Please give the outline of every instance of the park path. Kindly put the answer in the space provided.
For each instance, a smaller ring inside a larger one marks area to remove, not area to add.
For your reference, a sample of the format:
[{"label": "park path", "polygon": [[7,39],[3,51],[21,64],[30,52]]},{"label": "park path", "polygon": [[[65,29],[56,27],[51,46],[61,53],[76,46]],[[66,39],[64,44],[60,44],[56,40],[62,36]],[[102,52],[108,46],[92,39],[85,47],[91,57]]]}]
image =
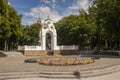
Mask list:
[{"label": "park path", "polygon": [[106,75],[98,76],[86,78],[81,78],[77,79],[79,78],[69,79],[59,79],[47,78],[48,79],[44,78],[38,78],[40,77],[33,78],[29,78],[15,79],[6,79],[9,80],[120,80],[120,72],[116,72],[118,73],[113,73]]},{"label": "park path", "polygon": [[[93,80],[94,77],[99,77],[97,78],[107,75],[105,76],[113,74],[116,76],[119,74],[119,73],[120,69],[120,58],[101,58],[95,61],[95,63],[84,65],[68,66],[48,66],[42,65],[35,63],[24,63],[24,60],[30,58],[24,56],[19,52],[6,52],[7,57],[1,58],[0,59],[0,80],[4,79],[17,80],[16,78],[22,78],[21,80],[28,80],[26,79],[30,80],[29,78],[31,78],[31,80],[39,80],[37,79],[44,80],[50,79],[53,80],[59,80],[63,79],[64,80],[64,78],[70,80],[72,77],[72,80],[81,78],[79,79],[81,80],[83,79],[88,80],[87,76],[89,79]],[[74,71],[75,73],[76,71],[81,75],[74,75]],[[109,79],[105,79],[107,80],[111,80],[113,79],[111,78]],[[118,79],[114,79],[112,80],[117,80]],[[116,73],[118,73],[118,74],[114,74]],[[25,79],[23,79],[24,77]],[[21,79],[17,79],[19,80]]]}]

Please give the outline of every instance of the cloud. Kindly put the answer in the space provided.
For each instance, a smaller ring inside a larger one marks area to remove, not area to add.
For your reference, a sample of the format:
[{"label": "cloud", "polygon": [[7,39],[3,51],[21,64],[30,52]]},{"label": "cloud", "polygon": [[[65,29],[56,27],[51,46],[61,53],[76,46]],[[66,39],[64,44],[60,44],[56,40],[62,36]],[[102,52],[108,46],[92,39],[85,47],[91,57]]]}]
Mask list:
[{"label": "cloud", "polygon": [[45,6],[40,6],[32,8],[31,7],[31,12],[27,13],[25,13],[25,16],[30,16],[34,17],[43,16],[43,14],[46,15],[51,13],[49,12],[51,12],[49,7]]},{"label": "cloud", "polygon": [[[28,17],[32,17],[33,19],[37,19],[39,16],[41,18],[42,22],[46,19],[49,14],[50,18],[54,21],[52,22],[56,22],[62,18],[62,16],[60,16],[58,12],[55,10],[51,9],[47,6],[40,6],[32,8],[30,12],[28,13],[24,13],[24,16]],[[32,20],[31,19],[28,23],[26,23],[28,22],[24,23],[29,25],[32,24]]]},{"label": "cloud", "polygon": [[57,1],[55,0],[43,0],[43,3],[46,5],[51,5],[52,8],[55,8],[57,4],[56,5]]},{"label": "cloud", "polygon": [[56,3],[56,0],[52,0],[53,3]]},{"label": "cloud", "polygon": [[[59,5],[56,6],[58,7],[54,6],[58,3],[57,0],[42,0],[45,2],[43,3],[50,4],[54,4],[50,6],[51,5],[41,5],[31,8],[30,12],[25,12],[23,15],[23,24],[28,25],[30,25],[36,22],[37,18],[40,17],[43,23],[43,21],[47,18],[48,14],[53,21],[54,22],[56,22],[65,16],[67,16],[71,14],[79,14],[79,10],[83,9],[84,11],[85,9],[86,13],[89,6],[90,4],[91,6],[91,0],[74,0],[72,4],[69,6],[65,8],[63,8]],[[66,0],[61,0],[64,2],[66,2]],[[53,8],[54,7],[56,8]],[[26,19],[27,18],[29,19]]]},{"label": "cloud", "polygon": [[91,4],[91,0],[77,0],[72,4],[73,5],[67,8],[71,10],[72,10],[76,11],[74,10],[79,10],[83,9],[83,10],[87,11],[88,8]]},{"label": "cloud", "polygon": [[49,4],[50,2],[50,0],[43,0],[44,3]]},{"label": "cloud", "polygon": [[66,1],[67,0],[63,0],[61,1],[65,3]]},{"label": "cloud", "polygon": [[52,0],[52,8],[55,8],[57,4],[55,3],[57,3],[56,0]]}]

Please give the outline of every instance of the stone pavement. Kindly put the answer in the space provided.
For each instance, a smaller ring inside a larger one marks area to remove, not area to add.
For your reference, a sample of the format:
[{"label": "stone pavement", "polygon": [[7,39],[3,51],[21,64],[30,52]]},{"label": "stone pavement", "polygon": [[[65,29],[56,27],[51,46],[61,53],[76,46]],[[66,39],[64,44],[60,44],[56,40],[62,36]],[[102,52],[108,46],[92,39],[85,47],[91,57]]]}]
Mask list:
[{"label": "stone pavement", "polygon": [[[14,80],[32,80],[44,80],[48,79],[55,80],[60,80],[62,79],[71,80],[69,79],[74,80],[78,79],[81,80],[83,79],[87,80],[91,78],[92,78],[91,80],[95,77],[98,77],[108,75],[115,74],[116,76],[118,75],[120,70],[120,58],[101,58],[95,61],[95,63],[93,63],[85,65],[81,65],[65,66],[48,66],[42,65],[35,63],[24,63],[24,60],[28,58],[30,58],[22,55],[21,53],[17,52],[6,52],[8,53],[4,53],[8,56],[4,58],[0,58],[0,80],[9,80],[7,79]],[[112,78],[108,79],[105,80],[112,80]],[[76,71],[77,73],[77,74],[75,73]],[[118,73],[118,74],[116,74],[114,73]],[[116,79],[115,79],[113,80],[118,80]]]},{"label": "stone pavement", "polygon": [[39,77],[33,78],[29,78],[15,79],[6,79],[9,80],[120,80],[120,72],[116,72],[118,73],[113,73],[106,75],[99,76],[86,78],[81,78],[67,79],[59,79],[47,78],[48,79],[44,78],[37,78]]}]

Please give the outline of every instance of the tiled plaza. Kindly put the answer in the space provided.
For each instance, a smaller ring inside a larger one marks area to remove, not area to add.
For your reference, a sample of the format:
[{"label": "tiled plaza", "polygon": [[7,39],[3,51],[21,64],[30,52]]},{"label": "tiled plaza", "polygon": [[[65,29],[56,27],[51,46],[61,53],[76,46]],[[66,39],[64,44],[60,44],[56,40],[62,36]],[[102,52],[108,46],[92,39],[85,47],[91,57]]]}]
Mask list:
[{"label": "tiled plaza", "polygon": [[[119,73],[120,69],[120,58],[114,57],[115,58],[104,57],[100,57],[100,59],[96,59],[94,63],[84,65],[80,65],[64,66],[48,66],[40,64],[34,63],[24,63],[24,60],[29,58],[31,57],[26,57],[21,54],[22,53],[16,52],[9,52],[5,53],[7,55],[7,57],[4,57],[0,58],[0,80],[9,80],[7,79],[13,80],[17,80],[15,79],[22,80],[22,79],[25,80],[28,78],[29,78],[33,80],[39,80],[36,78],[41,78],[42,80],[47,79],[56,80],[67,79],[65,80],[83,79],[88,80],[97,76],[97,77],[114,74]],[[74,73],[77,72],[77,74]],[[44,79],[42,79],[43,77]],[[112,80],[112,78],[110,79]],[[23,79],[24,78],[26,79]]]}]

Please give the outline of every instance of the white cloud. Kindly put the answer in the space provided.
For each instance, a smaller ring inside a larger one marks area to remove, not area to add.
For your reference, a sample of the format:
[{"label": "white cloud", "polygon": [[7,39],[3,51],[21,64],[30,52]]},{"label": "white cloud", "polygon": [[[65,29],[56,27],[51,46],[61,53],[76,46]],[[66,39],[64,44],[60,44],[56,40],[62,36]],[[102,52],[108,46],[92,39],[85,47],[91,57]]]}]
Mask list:
[{"label": "white cloud", "polygon": [[91,3],[90,4],[90,0],[77,0],[71,5],[73,6],[71,6],[67,9],[74,10],[78,10],[82,9],[86,11],[87,11],[87,10]]},{"label": "white cloud", "polygon": [[62,2],[66,2],[66,0],[62,0]]},{"label": "white cloud", "polygon": [[50,0],[43,0],[43,2],[47,4],[50,3]]},{"label": "white cloud", "polygon": [[33,22],[33,20],[23,19],[22,21],[24,24],[25,25],[30,25],[36,22]]},{"label": "white cloud", "polygon": [[40,6],[32,8],[30,13],[25,13],[25,16],[28,16],[37,17],[41,15],[43,16],[43,14],[50,14],[50,12],[51,12],[49,7],[43,6]]},{"label": "white cloud", "polygon": [[52,0],[52,8],[55,8],[56,6],[56,0]]},{"label": "white cloud", "polygon": [[[46,5],[47,6],[43,5],[45,6],[39,6],[31,8],[31,11],[29,12],[24,13],[24,15],[23,19],[23,24],[28,25],[35,23],[36,20],[37,22],[37,18],[40,17],[43,23],[43,21],[47,18],[48,14],[53,21],[54,22],[56,22],[62,18],[62,17],[67,16],[71,14],[79,14],[79,10],[83,9],[84,11],[85,9],[86,13],[89,6],[91,3],[89,1],[91,0],[74,0],[73,4],[70,6],[64,9],[63,8],[59,14],[59,12],[57,8],[61,8],[60,7],[58,4],[57,7],[54,6],[57,4],[57,0],[45,0],[43,1],[47,3],[48,4],[52,4],[50,3],[54,4],[50,6],[53,7],[55,7],[55,8],[51,8]],[[30,18],[26,20],[27,19],[24,19],[25,18],[28,18],[26,17],[30,17]],[[64,2],[67,0],[62,0]]]},{"label": "white cloud", "polygon": [[55,0],[43,0],[44,4],[46,5],[50,4],[52,8],[55,8],[56,6],[57,1]]},{"label": "white cloud", "polygon": [[52,0],[53,3],[56,3],[56,0]]},{"label": "white cloud", "polygon": [[[24,16],[28,17],[26,16],[31,17],[35,19],[36,17],[36,21],[39,16],[42,20],[42,22],[46,19],[49,14],[50,18],[54,21],[52,22],[56,22],[62,18],[62,16],[60,16],[58,12],[55,10],[50,9],[48,6],[40,6],[32,8],[30,12],[28,13],[24,13]],[[27,22],[26,23],[24,23],[29,25],[33,23],[34,22],[31,22],[35,20],[31,20]]]}]

